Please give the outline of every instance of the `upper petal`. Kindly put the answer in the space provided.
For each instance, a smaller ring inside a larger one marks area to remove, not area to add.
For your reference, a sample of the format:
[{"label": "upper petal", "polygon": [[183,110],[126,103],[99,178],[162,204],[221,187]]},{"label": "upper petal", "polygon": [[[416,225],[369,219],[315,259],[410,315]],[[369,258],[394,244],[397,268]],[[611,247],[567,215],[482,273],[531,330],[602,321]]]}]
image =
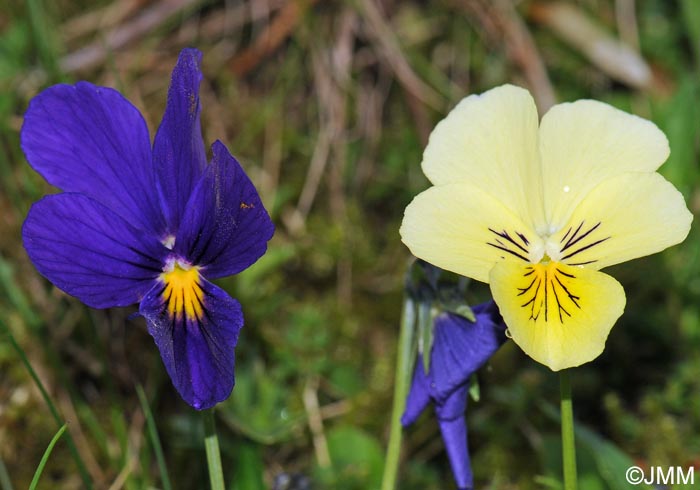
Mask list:
[{"label": "upper petal", "polygon": [[482,309],[475,309],[476,322],[473,323],[461,316],[448,313],[441,314],[436,318],[429,376],[432,391],[436,400],[444,404],[448,397],[458,388],[467,385],[471,375],[479,369],[496,351],[506,339],[505,334],[505,327],[496,307]]},{"label": "upper petal", "polygon": [[274,226],[260,199],[256,189],[240,165],[221,142],[217,141],[212,146],[213,158],[190,198],[175,243],[175,250],[189,259],[191,263],[201,266],[206,277],[215,278],[235,274],[247,268],[266,252],[267,244],[274,232]]},{"label": "upper petal", "polygon": [[506,257],[515,257],[526,262],[531,260],[538,261],[544,250],[542,241],[536,233],[509,208],[491,194],[468,183],[460,183],[432,187],[418,195],[406,208],[400,232],[403,241],[415,256],[444,269],[488,283],[489,272],[495,263]]},{"label": "upper petal", "polygon": [[574,267],[555,262],[524,265],[514,261],[505,261],[496,265],[491,272],[491,291],[514,341],[526,354],[555,371],[584,364],[598,357],[602,352],[609,332],[624,310],[625,296],[622,286],[613,278],[603,273],[583,267]]},{"label": "upper petal", "polygon": [[77,192],[93,198],[119,214],[133,225],[157,233],[164,231],[164,223],[157,198],[148,131],[142,116],[134,106],[114,89],[96,86],[86,82],[80,82],[75,85],[56,85],[45,90],[32,99],[26,112],[21,132],[21,145],[30,165],[50,183],[68,192]]},{"label": "upper petal", "polygon": [[434,186],[464,181],[490,193],[510,209],[514,210],[522,220],[532,226],[538,226],[543,222],[544,214],[542,204],[541,177],[538,152],[538,117],[535,103],[527,90],[509,84],[488,91],[480,95],[472,95],[462,100],[433,130],[423,156],[422,169]]},{"label": "upper petal", "polygon": [[207,281],[197,274],[185,277],[168,278],[164,275],[146,295],[140,305],[140,313],[147,319],[148,329],[158,347],[167,371],[177,391],[188,404],[199,410],[207,409],[228,398],[234,386],[234,350],[243,321],[240,304],[221,289]]},{"label": "upper petal", "polygon": [[543,179],[545,208],[547,212],[547,221],[554,231],[564,225],[577,205],[590,191],[604,180],[626,172],[654,172],[669,156],[669,145],[666,137],[652,122],[624,112],[606,104],[589,99],[554,106],[542,117],[539,139]]},{"label": "upper petal", "polygon": [[595,270],[636,258],[652,254],[683,241],[688,235],[693,216],[687,208],[682,194],[658,173],[627,173],[604,181],[585,196],[573,213],[568,224],[550,239],[553,259],[572,265],[585,265]]},{"label": "upper petal", "polygon": [[23,241],[28,254],[38,271],[58,287],[92,307],[101,308],[130,305],[139,301],[152,285],[162,268],[163,259],[167,251],[155,237],[133,227],[126,220],[103,205],[81,194],[64,193],[45,197],[31,207],[22,229]]},{"label": "upper petal", "polygon": [[200,68],[202,53],[195,49],[183,49],[180,54],[178,61],[172,73],[165,112],[154,141],[153,157],[160,193],[161,203],[166,219],[169,233],[174,235],[177,230],[187,202],[206,165],[206,157],[200,124],[200,111],[199,86],[202,79]]}]

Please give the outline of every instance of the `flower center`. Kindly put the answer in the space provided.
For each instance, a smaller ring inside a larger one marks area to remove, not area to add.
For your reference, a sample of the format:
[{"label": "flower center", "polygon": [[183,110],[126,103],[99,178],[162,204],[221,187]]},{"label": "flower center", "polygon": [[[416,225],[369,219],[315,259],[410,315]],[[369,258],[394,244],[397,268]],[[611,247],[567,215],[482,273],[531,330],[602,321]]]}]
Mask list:
[{"label": "flower center", "polygon": [[200,285],[198,268],[179,259],[169,259],[166,264],[159,278],[166,284],[161,297],[167,306],[167,310],[171,318],[182,320],[184,315],[188,320],[201,320],[203,313],[203,292]]},{"label": "flower center", "polygon": [[491,246],[504,252],[503,259],[506,255],[518,258],[530,263],[547,265],[551,262],[562,263],[571,266],[582,266],[591,264],[598,261],[596,246],[612,238],[603,231],[602,222],[589,223],[582,221],[577,224],[555,230],[550,234],[535,236],[536,240],[531,240],[523,233],[516,230],[512,231],[488,228],[492,234],[492,240],[486,243]]}]

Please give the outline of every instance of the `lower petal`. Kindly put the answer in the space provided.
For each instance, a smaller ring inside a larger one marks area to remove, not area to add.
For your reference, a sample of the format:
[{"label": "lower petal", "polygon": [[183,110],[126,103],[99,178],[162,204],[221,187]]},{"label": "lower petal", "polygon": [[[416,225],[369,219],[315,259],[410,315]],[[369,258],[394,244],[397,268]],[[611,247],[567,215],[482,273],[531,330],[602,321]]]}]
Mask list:
[{"label": "lower petal", "polygon": [[625,295],[622,286],[612,277],[594,270],[552,262],[545,264],[523,264],[512,261],[498,263],[492,270],[490,276],[491,291],[514,341],[531,357],[555,371],[584,364],[598,357],[602,352],[608,335],[615,322],[624,311]]},{"label": "lower petal", "polygon": [[159,349],[167,371],[175,387],[184,400],[194,408],[200,410],[207,409],[228,398],[234,386],[234,350],[243,321],[240,304],[221,289],[207,281],[193,269],[191,271],[177,272],[169,279],[165,273],[144,298],[140,306],[140,313],[147,319],[148,329]]},{"label": "lower petal", "polygon": [[473,486],[473,478],[468,447],[465,413],[468,393],[468,389],[466,386],[453,393],[443,405],[436,405],[436,412],[442,436],[455,481],[459,490],[471,490]]}]

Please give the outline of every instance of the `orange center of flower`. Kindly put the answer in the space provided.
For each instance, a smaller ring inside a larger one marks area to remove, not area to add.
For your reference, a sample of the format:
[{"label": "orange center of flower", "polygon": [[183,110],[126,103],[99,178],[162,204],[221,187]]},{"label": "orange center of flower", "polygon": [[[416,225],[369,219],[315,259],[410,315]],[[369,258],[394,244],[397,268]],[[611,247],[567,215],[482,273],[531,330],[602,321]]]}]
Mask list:
[{"label": "orange center of flower", "polygon": [[203,292],[199,282],[199,276],[198,268],[178,261],[167,265],[160,277],[161,280],[166,284],[162,296],[171,317],[182,321],[183,315],[190,320],[201,320],[203,312]]}]

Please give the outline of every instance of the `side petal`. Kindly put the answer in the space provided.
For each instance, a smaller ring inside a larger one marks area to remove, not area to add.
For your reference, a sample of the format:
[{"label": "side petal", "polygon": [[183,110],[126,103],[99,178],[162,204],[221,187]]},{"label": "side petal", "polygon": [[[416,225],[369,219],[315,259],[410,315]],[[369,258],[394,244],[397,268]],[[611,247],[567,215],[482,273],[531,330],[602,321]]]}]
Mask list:
[{"label": "side petal", "polygon": [[543,252],[543,243],[537,234],[506,206],[492,195],[470,184],[460,183],[429,188],[417,196],[406,208],[400,232],[403,241],[415,256],[444,269],[484,282],[488,282],[489,272],[495,263],[507,257],[514,257],[524,261],[539,260]]},{"label": "side petal", "polygon": [[202,77],[200,68],[202,53],[195,49],[183,49],[180,54],[178,61],[173,71],[164,116],[154,139],[153,157],[161,199],[161,205],[165,214],[169,233],[174,235],[178,227],[188,199],[206,165],[206,157],[200,124],[200,111],[199,88]]},{"label": "side petal", "polygon": [[605,180],[625,172],[654,172],[669,156],[669,146],[666,136],[652,122],[624,112],[606,104],[590,100],[582,100],[577,102],[560,104],[553,107],[542,118],[540,129],[540,149],[544,182],[544,197],[548,223],[555,229],[564,225],[577,205],[592,189]]},{"label": "side petal", "polygon": [[130,225],[126,220],[103,205],[81,194],[63,193],[45,197],[31,207],[22,229],[24,247],[38,271],[63,291],[76,297],[89,306],[96,308],[104,308],[129,305],[138,302],[152,286],[153,282],[161,272],[163,260],[167,251],[154,236],[148,235]]},{"label": "side petal", "polygon": [[446,313],[440,315],[436,318],[429,377],[431,381],[431,389],[437,402],[442,403],[456,390],[468,384],[470,376],[480,368],[496,351],[506,339],[505,334],[505,327],[497,311],[493,314],[489,311],[478,314],[475,309],[476,322],[473,323],[466,319],[457,315]]},{"label": "side petal", "polygon": [[218,278],[238,273],[248,267],[264,254],[267,249],[267,244],[274,232],[274,226],[254,186],[239,164],[222,143],[218,141],[212,145],[213,158],[190,198],[175,243],[175,251],[188,258],[190,262],[203,268],[203,273],[209,278]]},{"label": "side petal", "polygon": [[170,282],[161,279],[146,295],[140,305],[140,314],[146,318],[149,331],[159,349],[167,371],[177,391],[186,402],[197,410],[207,409],[228,398],[234,386],[234,350],[243,321],[240,304],[221,289],[197,275],[194,282],[174,280]]},{"label": "side petal", "polygon": [[472,95],[462,100],[433,130],[423,156],[422,169],[434,186],[461,182],[466,182],[492,194],[509,208],[517,211],[521,219],[534,227],[542,225],[544,216],[541,186],[541,172],[538,153],[538,115],[534,101],[528,91],[511,85],[505,85],[488,91],[480,95]]},{"label": "side petal", "polygon": [[145,122],[137,109],[117,91],[85,82],[80,82],[75,85],[56,85],[45,90],[32,99],[26,112],[20,136],[22,148],[30,165],[51,184],[65,191],[84,194],[107,206],[135,226],[157,233],[164,231],[164,223],[157,198],[148,131]]},{"label": "side petal", "polygon": [[584,364],[598,357],[602,352],[608,335],[614,324],[624,311],[625,297],[623,288],[615,279],[601,272],[581,267],[573,267],[555,262],[525,265],[512,261],[496,264],[491,273],[491,291],[514,341],[526,354],[555,371]]},{"label": "side petal", "polygon": [[423,367],[422,356],[419,355],[415,365],[414,374],[408,396],[407,397],[405,409],[401,419],[402,426],[406,427],[414,423],[427,406],[430,400],[430,390],[425,372]]},{"label": "side petal", "polygon": [[436,404],[436,413],[443,440],[456,484],[459,490],[471,490],[473,486],[473,477],[468,449],[467,430],[465,415],[468,393],[468,389],[465,387],[452,394],[444,404]]},{"label": "side petal", "polygon": [[583,264],[591,268],[598,269],[658,252],[683,241],[688,235],[693,217],[687,208],[683,196],[676,188],[657,173],[628,173],[604,181],[586,196],[573,213],[568,224],[549,240],[556,245],[550,258],[572,265]]}]

